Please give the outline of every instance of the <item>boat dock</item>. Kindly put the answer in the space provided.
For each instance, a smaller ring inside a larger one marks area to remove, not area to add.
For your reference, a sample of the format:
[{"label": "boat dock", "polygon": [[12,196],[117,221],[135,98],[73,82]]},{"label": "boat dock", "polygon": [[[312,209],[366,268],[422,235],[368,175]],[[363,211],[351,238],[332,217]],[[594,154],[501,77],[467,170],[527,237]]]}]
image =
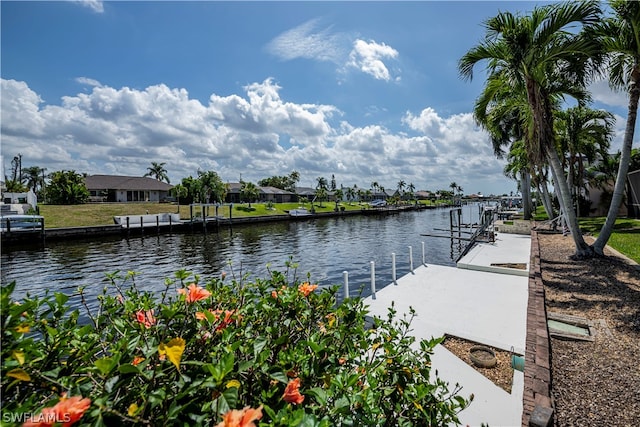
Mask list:
[{"label": "boat dock", "polygon": [[[385,318],[389,308],[393,302],[399,318],[413,309],[417,313],[410,326],[416,339],[415,348],[419,349],[419,340],[447,335],[456,337],[524,356],[526,344],[529,271],[531,236],[501,233],[496,236],[495,242],[476,243],[467,254],[459,260],[457,267],[424,264],[380,290],[365,300],[371,315]],[[432,358],[433,373],[436,369],[440,378],[450,383],[450,390],[456,383],[462,386],[460,395],[467,398],[473,393],[474,399],[470,406],[459,414],[462,425],[480,426],[483,422],[493,426],[518,426],[522,424],[523,410],[524,372],[513,369],[512,392],[508,393],[440,344],[436,348]]]}]

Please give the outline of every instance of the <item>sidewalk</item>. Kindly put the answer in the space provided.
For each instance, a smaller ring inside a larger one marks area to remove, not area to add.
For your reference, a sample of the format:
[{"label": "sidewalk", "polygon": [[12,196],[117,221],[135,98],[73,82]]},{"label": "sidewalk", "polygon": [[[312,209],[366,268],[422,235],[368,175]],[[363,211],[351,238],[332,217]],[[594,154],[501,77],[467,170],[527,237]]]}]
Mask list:
[{"label": "sidewalk", "polygon": [[[412,324],[413,332],[418,341],[448,334],[508,351],[512,349],[519,354],[525,354],[526,325],[528,290],[528,270],[491,266],[491,264],[525,264],[528,268],[530,244],[530,236],[499,234],[495,243],[478,243],[458,264],[458,268],[427,264],[418,268],[377,292],[374,300],[371,296],[365,300],[371,315],[384,317],[393,301],[399,317],[409,312],[410,306],[417,312]],[[523,372],[514,370],[512,393],[507,393],[439,344],[432,358],[433,368],[438,370],[439,377],[453,385],[459,383],[463,388],[460,395],[467,397],[474,393],[474,402],[459,415],[462,425],[480,426],[483,422],[493,426],[521,426],[524,379]]]}]

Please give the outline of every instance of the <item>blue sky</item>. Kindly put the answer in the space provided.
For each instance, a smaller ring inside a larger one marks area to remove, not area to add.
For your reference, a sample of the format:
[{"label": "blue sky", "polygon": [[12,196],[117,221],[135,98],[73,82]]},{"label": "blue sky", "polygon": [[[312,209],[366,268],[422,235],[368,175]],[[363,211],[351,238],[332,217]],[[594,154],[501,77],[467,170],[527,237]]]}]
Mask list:
[{"label": "blue sky", "polygon": [[[470,112],[484,82],[483,65],[476,68],[473,82],[459,79],[457,60],[484,36],[483,21],[503,10],[526,12],[539,2],[244,2],[109,2],[93,1],[1,2],[2,172],[9,175],[11,159],[20,152],[24,165],[92,174],[143,175],[152,162],[164,162],[172,184],[199,171],[215,170],[225,182],[252,181],[297,170],[301,175],[300,185],[315,186],[317,177],[336,178],[338,185],[368,187],[374,181],[392,190],[401,179],[421,190],[447,189],[453,180],[468,193],[501,194],[516,190],[516,184],[503,176],[503,162],[494,158],[487,135],[475,125]],[[626,116],[626,96],[609,92],[604,83],[593,87],[595,106],[614,112],[618,117],[612,151],[620,147]]]}]

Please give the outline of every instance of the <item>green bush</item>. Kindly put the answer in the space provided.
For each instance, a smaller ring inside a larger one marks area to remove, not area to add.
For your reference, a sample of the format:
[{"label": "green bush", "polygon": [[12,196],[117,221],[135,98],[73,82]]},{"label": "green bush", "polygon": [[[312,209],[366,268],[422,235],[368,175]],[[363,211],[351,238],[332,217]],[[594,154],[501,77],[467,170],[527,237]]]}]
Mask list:
[{"label": "green bush", "polygon": [[134,272],[107,274],[108,282],[99,298],[98,311],[90,313],[83,289],[78,289],[79,299],[89,314],[83,317],[69,306],[69,296],[59,293],[13,300],[14,283],[2,287],[1,301],[2,341],[2,418],[4,425],[23,422],[31,415],[37,420],[52,415],[78,421],[80,425],[242,425],[233,420],[245,413],[245,421],[277,426],[368,426],[449,425],[458,423],[457,414],[470,403],[440,379],[431,372],[430,356],[441,339],[422,341],[416,346],[409,332],[412,315],[398,320],[392,307],[386,319],[369,319],[361,298],[349,298],[337,305],[336,288],[316,290],[317,285],[290,279],[290,269],[250,283],[220,277],[204,282],[182,270],[166,281],[164,290],[156,295],[138,290]]}]

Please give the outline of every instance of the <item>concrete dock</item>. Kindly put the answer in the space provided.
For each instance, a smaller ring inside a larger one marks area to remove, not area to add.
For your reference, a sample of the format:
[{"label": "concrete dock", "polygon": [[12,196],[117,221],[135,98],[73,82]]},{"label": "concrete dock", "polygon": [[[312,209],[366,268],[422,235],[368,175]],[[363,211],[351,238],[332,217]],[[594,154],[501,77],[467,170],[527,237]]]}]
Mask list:
[{"label": "concrete dock", "polygon": [[[524,356],[525,348],[528,293],[528,272],[531,241],[530,236],[499,233],[494,243],[477,243],[458,263],[457,268],[429,264],[420,266],[410,273],[376,292],[375,299],[369,296],[365,301],[372,316],[386,317],[388,307],[394,302],[398,318],[413,308],[417,314],[411,326],[418,343],[422,339],[451,335],[519,354]],[[451,387],[457,383],[462,386],[461,396],[467,397],[474,393],[474,399],[470,406],[459,414],[462,425],[480,426],[483,422],[493,426],[520,426],[522,421],[524,380],[524,373],[514,370],[512,392],[508,393],[439,344],[432,357],[433,371],[437,370],[440,378],[449,382]]]}]

